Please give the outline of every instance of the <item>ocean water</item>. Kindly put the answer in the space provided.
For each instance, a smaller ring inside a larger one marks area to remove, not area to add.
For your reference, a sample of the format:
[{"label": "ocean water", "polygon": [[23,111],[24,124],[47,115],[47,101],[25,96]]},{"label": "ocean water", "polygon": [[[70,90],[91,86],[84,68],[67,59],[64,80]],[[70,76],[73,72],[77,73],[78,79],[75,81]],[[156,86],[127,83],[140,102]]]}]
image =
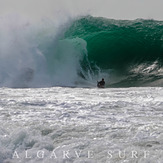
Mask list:
[{"label": "ocean water", "polygon": [[50,88],[35,88],[21,89],[1,88],[0,91],[0,141],[0,163],[16,163],[20,162],[25,163],[55,163],[73,163],[102,163],[106,162],[117,163],[127,162],[132,163],[161,163],[163,160],[163,114],[162,110],[163,104],[163,88],[159,87],[111,88],[102,89],[94,88],[81,88],[54,87]]},{"label": "ocean water", "polygon": [[[162,67],[163,63],[163,21],[137,19],[135,20],[117,20],[88,16],[83,17],[73,18],[61,23],[55,22],[55,20],[45,20],[36,24],[17,18],[1,18],[0,27],[1,42],[0,49],[0,87],[16,87],[20,88],[25,87],[44,87],[59,86],[82,87],[95,87],[97,81],[104,77],[107,82],[105,87],[120,87],[163,86],[163,71]],[[17,20],[16,23],[12,20]]]},{"label": "ocean water", "polygon": [[[48,19],[36,23],[27,21],[18,17],[0,17],[0,118],[0,163],[123,163],[163,163],[163,157],[163,86],[163,21],[137,19],[135,20],[117,20],[88,16],[73,18],[60,22]],[[101,78],[105,78],[106,86],[105,90],[96,88],[97,83]]]}]

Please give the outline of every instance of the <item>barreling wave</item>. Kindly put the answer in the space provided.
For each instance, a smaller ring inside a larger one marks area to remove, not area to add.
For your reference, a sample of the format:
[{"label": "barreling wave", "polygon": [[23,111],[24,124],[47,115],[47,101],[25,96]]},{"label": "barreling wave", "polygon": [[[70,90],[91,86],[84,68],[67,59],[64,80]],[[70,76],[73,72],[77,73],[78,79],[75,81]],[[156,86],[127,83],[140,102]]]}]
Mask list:
[{"label": "barreling wave", "polygon": [[89,16],[75,21],[65,34],[65,37],[70,39],[75,38],[81,38],[87,42],[88,59],[92,69],[96,71],[98,66],[101,71],[109,73],[107,80],[111,83],[107,86],[123,87],[134,86],[162,86],[163,84],[162,78],[163,74],[162,68],[163,62],[163,21],[147,20],[139,19],[131,21],[127,20],[117,20],[102,18],[96,18]]},{"label": "barreling wave", "polygon": [[163,22],[161,21],[137,19],[138,20],[117,20],[102,18],[98,18],[89,16],[76,19],[70,23],[57,27],[50,24],[49,27],[43,28],[32,28],[28,23],[20,27],[14,27],[7,29],[5,34],[2,24],[0,27],[1,40],[2,44],[0,46],[0,86],[17,87],[43,87],[52,86],[95,87],[98,79],[105,78],[107,87],[119,87],[142,86],[163,86],[163,67]]}]

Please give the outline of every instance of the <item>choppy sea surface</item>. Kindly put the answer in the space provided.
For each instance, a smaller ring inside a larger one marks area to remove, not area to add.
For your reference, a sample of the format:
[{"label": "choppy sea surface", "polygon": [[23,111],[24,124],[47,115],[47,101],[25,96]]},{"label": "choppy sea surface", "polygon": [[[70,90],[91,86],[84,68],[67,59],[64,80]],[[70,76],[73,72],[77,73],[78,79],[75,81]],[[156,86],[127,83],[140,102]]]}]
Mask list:
[{"label": "choppy sea surface", "polygon": [[0,163],[87,163],[147,163],[163,163],[163,87],[144,87],[122,88],[108,88],[104,89],[90,88],[77,88],[55,87],[49,88],[34,88],[22,89],[0,88]]}]

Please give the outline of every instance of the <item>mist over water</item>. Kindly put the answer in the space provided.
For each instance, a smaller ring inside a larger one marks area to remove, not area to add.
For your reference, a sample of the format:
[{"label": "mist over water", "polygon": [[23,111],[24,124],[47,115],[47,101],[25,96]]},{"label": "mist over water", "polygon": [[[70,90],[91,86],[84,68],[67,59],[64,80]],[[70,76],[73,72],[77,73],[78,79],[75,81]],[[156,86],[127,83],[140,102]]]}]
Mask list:
[{"label": "mist over water", "polygon": [[[46,87],[59,85],[60,86],[72,86],[83,85],[83,82],[86,82],[86,79],[91,79],[90,72],[89,74],[90,68],[85,71],[81,65],[82,60],[87,58],[87,45],[86,41],[82,39],[77,37],[72,39],[68,39],[64,38],[64,33],[70,26],[73,21],[73,18],[68,18],[59,22],[58,20],[44,19],[41,21],[36,23],[28,21],[21,17],[17,15],[12,15],[1,18],[0,31],[2,45],[1,43],[0,48],[0,87]],[[88,66],[90,64],[86,61]]]},{"label": "mist over water", "polygon": [[[0,31],[1,38],[0,53],[0,86],[19,87],[28,87],[32,86],[36,87],[45,86],[50,86],[54,85],[56,79],[56,83],[60,81],[65,81],[62,76],[65,76],[67,72],[66,71],[63,75],[63,71],[67,70],[70,77],[67,81],[72,78],[72,74],[75,78],[77,63],[80,57],[77,51],[72,44],[65,40],[60,40],[63,36],[64,31],[66,26],[61,25],[57,22],[50,22],[50,20],[46,20],[38,23],[37,25],[29,22],[19,17],[15,16],[11,16],[9,17],[1,18]],[[58,73],[60,76],[59,78]]]}]

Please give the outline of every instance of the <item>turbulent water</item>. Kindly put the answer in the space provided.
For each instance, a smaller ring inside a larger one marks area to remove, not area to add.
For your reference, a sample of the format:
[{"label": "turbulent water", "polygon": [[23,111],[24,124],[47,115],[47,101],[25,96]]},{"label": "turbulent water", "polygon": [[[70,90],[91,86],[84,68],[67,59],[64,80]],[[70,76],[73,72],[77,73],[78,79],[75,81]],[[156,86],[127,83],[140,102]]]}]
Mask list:
[{"label": "turbulent water", "polygon": [[[42,20],[42,22],[35,24],[16,17],[0,17],[0,125],[0,163],[109,163],[161,163],[163,160],[163,90],[163,21],[136,19],[138,20],[115,20],[90,16],[86,16],[68,20],[64,23],[48,20]],[[106,85],[106,89],[100,89],[96,88],[97,80],[105,79]]]},{"label": "turbulent water", "polygon": [[161,163],[163,160],[163,116],[162,108],[163,104],[163,88],[159,87],[147,88],[110,88],[106,89],[88,88],[71,88],[56,87],[52,88],[39,88],[19,89],[1,88],[0,91],[0,141],[0,163],[55,163],[112,163],[120,163],[124,162],[133,163]]},{"label": "turbulent water", "polygon": [[99,81],[102,77],[106,79],[106,86],[111,87],[149,86],[162,86],[163,84],[162,78],[163,72],[162,68],[163,60],[163,22],[161,21],[139,19],[130,21],[124,20],[115,20],[103,18],[98,18],[89,16],[71,20],[67,23],[61,24],[51,23],[47,20],[37,26],[21,20],[16,24],[9,19],[2,19],[0,25],[1,44],[0,47],[0,86],[15,87],[36,87],[59,86],[88,87],[95,87],[98,79]]}]

